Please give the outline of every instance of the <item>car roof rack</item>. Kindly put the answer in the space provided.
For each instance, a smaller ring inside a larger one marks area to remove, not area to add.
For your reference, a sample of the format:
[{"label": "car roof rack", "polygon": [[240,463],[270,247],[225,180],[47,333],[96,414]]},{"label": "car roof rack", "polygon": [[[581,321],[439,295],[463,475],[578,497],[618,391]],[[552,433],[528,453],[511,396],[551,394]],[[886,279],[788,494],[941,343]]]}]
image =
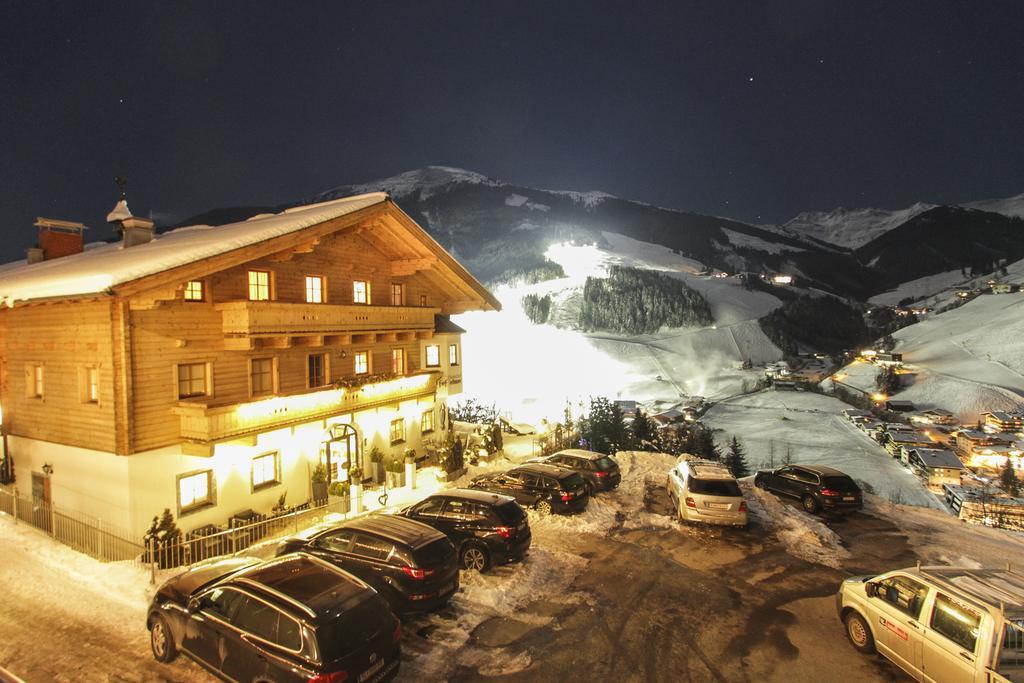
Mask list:
[{"label": "car roof rack", "polygon": [[1014,612],[1024,611],[1024,574],[1007,563],[1005,569],[981,569],[941,566],[917,567],[918,573],[951,591],[957,591],[1004,613],[1009,606]]}]

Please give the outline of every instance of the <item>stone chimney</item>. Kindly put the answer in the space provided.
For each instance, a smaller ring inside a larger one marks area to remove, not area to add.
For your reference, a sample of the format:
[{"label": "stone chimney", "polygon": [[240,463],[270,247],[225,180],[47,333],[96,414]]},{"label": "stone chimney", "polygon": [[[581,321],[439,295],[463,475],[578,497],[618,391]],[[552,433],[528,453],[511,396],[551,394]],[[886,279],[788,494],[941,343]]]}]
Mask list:
[{"label": "stone chimney", "polygon": [[28,249],[27,257],[29,264],[79,253],[83,251],[85,226],[81,223],[38,217],[34,225],[39,229],[37,246]]},{"label": "stone chimney", "polygon": [[149,242],[154,238],[154,221],[144,218],[133,216],[127,204],[124,193],[107,217],[107,221],[113,228],[115,233],[121,236],[123,249]]}]

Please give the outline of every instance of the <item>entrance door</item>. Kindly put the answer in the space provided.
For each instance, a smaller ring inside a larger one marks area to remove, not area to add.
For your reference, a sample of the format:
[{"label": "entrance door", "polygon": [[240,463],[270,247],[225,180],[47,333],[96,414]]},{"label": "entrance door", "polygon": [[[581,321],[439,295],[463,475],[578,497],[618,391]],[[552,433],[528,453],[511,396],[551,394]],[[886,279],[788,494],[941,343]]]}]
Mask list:
[{"label": "entrance door", "polygon": [[347,425],[335,425],[331,427],[330,438],[321,450],[321,461],[328,470],[328,482],[344,482],[348,480],[348,470],[353,467],[361,465],[358,450],[358,437],[354,427]]},{"label": "entrance door", "polygon": [[40,473],[32,472],[32,523],[39,528],[52,533],[52,507],[50,478]]},{"label": "entrance door", "polygon": [[916,678],[920,677],[922,662],[923,626],[918,620],[928,594],[928,587],[907,576],[895,575],[878,582],[876,595],[869,600],[875,616],[874,630],[878,648],[898,665]]}]

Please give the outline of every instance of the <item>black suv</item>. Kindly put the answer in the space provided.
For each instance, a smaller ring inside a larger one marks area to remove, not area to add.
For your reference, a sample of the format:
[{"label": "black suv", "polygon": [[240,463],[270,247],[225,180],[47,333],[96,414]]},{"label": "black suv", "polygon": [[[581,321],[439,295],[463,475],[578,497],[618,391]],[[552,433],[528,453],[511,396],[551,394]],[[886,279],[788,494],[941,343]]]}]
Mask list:
[{"label": "black suv", "polygon": [[830,512],[846,512],[860,509],[863,505],[861,491],[852,478],[838,470],[826,466],[810,465],[788,465],[775,470],[759,471],[755,477],[755,485],[778,494],[790,496],[799,499],[804,510],[812,514],[822,510]]},{"label": "black suv", "polygon": [[608,455],[596,452],[579,449],[567,449],[551,455],[531,460],[531,462],[545,463],[573,470],[582,476],[587,484],[587,491],[591,494],[597,491],[608,491],[617,488],[621,481],[621,476],[618,464]]},{"label": "black suv", "polygon": [[431,526],[447,535],[456,546],[461,567],[485,572],[493,565],[504,564],[521,559],[529,549],[532,537],[526,513],[512,498],[476,490],[454,489],[433,495],[399,513],[404,516]]},{"label": "black suv", "polygon": [[475,477],[470,484],[471,488],[489,491],[514,497],[521,505],[534,508],[543,515],[553,512],[567,513],[584,511],[587,506],[589,499],[586,483],[581,475],[573,471],[552,465],[537,463],[527,463],[503,472],[494,472]]},{"label": "black suv", "polygon": [[393,679],[399,670],[401,627],[383,599],[368,584],[322,560],[303,552],[268,561],[238,557],[200,565],[165,582],[157,592],[146,616],[153,655],[160,662],[171,662],[180,650],[221,679],[237,681],[339,683],[345,680],[378,683]]},{"label": "black suv", "polygon": [[397,615],[430,610],[446,605],[459,586],[459,568],[454,546],[444,534],[425,524],[395,515],[373,514],[332,525],[314,527],[293,538],[286,539],[277,549],[277,555],[300,551],[322,558],[355,575],[373,587],[387,600]]}]

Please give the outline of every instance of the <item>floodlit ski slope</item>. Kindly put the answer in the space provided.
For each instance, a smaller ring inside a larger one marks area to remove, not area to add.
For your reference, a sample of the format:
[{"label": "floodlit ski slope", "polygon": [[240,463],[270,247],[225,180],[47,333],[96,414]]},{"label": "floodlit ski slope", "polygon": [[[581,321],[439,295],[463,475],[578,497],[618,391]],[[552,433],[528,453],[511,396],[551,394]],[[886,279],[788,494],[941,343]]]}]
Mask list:
[{"label": "floodlit ski slope", "polygon": [[[735,279],[699,276],[702,264],[674,253],[670,249],[611,233],[603,233],[608,246],[557,244],[548,249],[547,258],[562,265],[567,277],[529,285],[503,286],[494,290],[504,309],[499,313],[469,313],[455,318],[468,332],[463,339],[464,359],[474,370],[466,374],[464,395],[495,403],[523,420],[560,417],[567,400],[576,403],[597,396],[672,403],[689,394],[713,397],[734,394],[746,380],[753,381],[759,373],[738,369],[745,357],[756,364],[778,359],[782,354],[763,333],[755,320],[782,304],[768,293],[744,290]],[[660,271],[683,280],[707,299],[717,323],[713,328],[665,329],[654,335],[636,336],[588,334],[556,325],[576,321],[582,288],[588,276],[604,277],[612,264]],[[555,304],[551,325],[534,325],[523,313],[520,300],[527,294],[550,295]]]},{"label": "floodlit ski slope", "polygon": [[[834,398],[809,392],[768,391],[726,400],[713,406],[702,420],[716,430],[716,441],[724,448],[727,440],[735,435],[745,448],[751,470],[782,466],[788,453],[791,462],[823,465],[833,467],[868,485],[870,490],[888,500],[916,506],[942,508],[938,498],[924,487],[919,479],[870,438],[848,423],[840,412],[850,407]],[[771,454],[774,448],[774,464]]]}]

